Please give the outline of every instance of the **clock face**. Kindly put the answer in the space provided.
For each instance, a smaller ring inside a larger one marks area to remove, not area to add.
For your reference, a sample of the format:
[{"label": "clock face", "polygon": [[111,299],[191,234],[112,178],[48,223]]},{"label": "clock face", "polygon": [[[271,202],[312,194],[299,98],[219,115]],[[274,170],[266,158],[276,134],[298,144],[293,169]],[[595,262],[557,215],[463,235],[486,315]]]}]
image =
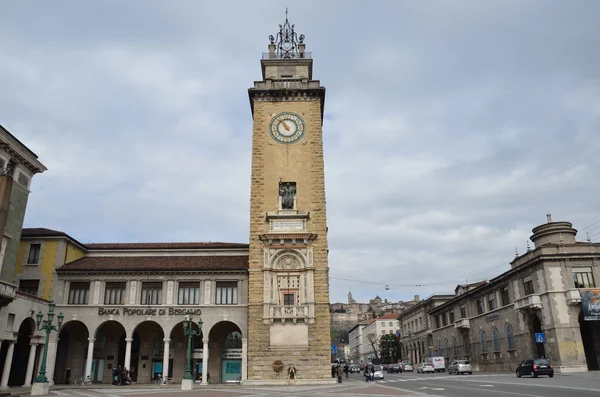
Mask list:
[{"label": "clock face", "polygon": [[296,114],[289,112],[285,112],[277,115],[273,118],[270,124],[270,135],[277,141],[283,143],[293,143],[301,139],[305,132],[305,127],[303,119]]}]

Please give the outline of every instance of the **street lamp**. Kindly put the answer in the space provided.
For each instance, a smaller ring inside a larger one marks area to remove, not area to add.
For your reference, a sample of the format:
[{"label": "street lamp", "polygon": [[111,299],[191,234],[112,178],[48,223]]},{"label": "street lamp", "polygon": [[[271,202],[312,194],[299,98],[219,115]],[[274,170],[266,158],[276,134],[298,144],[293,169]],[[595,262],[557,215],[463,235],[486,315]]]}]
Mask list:
[{"label": "street lamp", "polygon": [[200,319],[198,322],[199,330],[197,331],[193,329],[192,310],[190,309],[187,313],[183,322],[184,335],[188,336],[188,345],[186,359],[186,371],[183,379],[193,380],[191,372],[191,354],[192,336],[201,336],[203,321]]},{"label": "street lamp", "polygon": [[52,323],[54,318],[55,312],[54,314],[55,303],[52,301],[50,301],[49,306],[49,310],[47,314],[47,321],[43,321],[43,314],[41,309],[36,316],[36,320],[37,326],[38,331],[45,331],[46,334],[44,348],[42,362],[39,373],[38,377],[33,381],[36,383],[48,383],[48,380],[46,376],[46,366],[49,336],[52,330],[59,332],[63,322],[64,316],[61,312],[57,317],[57,328]]}]

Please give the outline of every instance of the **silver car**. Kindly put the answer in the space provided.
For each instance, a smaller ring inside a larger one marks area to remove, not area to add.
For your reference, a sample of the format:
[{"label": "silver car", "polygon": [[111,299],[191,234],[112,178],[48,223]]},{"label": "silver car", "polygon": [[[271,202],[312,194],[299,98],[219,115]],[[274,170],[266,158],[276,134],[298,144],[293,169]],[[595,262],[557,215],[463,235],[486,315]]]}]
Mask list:
[{"label": "silver car", "polygon": [[472,368],[470,362],[467,360],[454,360],[450,365],[448,368],[448,373],[450,374],[455,373],[458,375],[466,373],[471,374],[472,374]]}]

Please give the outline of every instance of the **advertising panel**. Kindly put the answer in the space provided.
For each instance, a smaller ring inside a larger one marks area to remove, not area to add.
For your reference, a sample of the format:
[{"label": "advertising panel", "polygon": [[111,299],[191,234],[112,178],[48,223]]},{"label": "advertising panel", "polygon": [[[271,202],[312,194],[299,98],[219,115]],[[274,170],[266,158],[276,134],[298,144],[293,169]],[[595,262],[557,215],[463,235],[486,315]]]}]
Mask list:
[{"label": "advertising panel", "polygon": [[581,302],[585,321],[600,321],[600,289],[584,289],[580,290],[581,298]]}]

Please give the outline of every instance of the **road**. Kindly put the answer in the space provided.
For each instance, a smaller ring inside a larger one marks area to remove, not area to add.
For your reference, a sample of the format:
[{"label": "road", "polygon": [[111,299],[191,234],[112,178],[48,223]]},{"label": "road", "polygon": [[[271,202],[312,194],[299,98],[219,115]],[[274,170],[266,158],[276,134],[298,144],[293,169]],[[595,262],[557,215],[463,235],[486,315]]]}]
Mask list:
[{"label": "road", "polygon": [[[565,375],[557,374],[552,378],[541,376],[537,378],[524,377],[518,378],[513,374],[492,374],[450,375],[446,373],[426,374],[409,373],[395,374],[385,374],[384,380],[374,381],[375,385],[434,396],[455,397],[479,397],[483,396],[496,397],[596,397],[600,395],[600,373],[596,372],[588,372],[590,373]],[[351,381],[365,383],[362,374],[351,374]]]}]

